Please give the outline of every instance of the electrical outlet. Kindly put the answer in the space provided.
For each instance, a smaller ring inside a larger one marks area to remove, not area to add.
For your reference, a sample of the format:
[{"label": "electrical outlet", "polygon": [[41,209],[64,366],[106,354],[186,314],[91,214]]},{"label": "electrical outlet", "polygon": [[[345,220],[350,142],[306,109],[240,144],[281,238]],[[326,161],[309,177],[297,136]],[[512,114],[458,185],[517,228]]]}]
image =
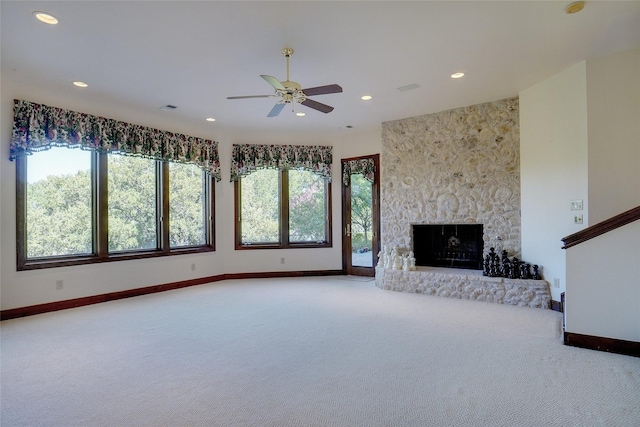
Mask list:
[{"label": "electrical outlet", "polygon": [[558,278],[554,278],[553,285],[554,288],[559,288],[560,286],[560,279]]},{"label": "electrical outlet", "polygon": [[574,215],[574,224],[583,224],[583,215],[579,214],[580,215]]},{"label": "electrical outlet", "polygon": [[281,265],[282,264],[285,264],[285,259],[283,256],[280,260]]},{"label": "electrical outlet", "polygon": [[55,286],[56,286],[56,290],[62,290],[64,285],[64,284],[63,280],[57,280]]},{"label": "electrical outlet", "polygon": [[191,265],[191,271],[195,271],[196,267],[196,265],[197,264],[193,263]]}]

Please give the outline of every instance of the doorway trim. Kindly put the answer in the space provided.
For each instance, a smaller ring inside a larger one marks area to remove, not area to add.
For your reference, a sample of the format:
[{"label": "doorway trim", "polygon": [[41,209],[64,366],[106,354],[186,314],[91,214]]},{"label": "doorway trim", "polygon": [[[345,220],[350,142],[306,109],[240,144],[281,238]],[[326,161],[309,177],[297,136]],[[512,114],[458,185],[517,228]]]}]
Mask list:
[{"label": "doorway trim", "polygon": [[[363,156],[341,159],[341,179],[342,209],[342,269],[349,275],[375,277],[375,267],[377,260],[377,254],[380,250],[381,245],[380,238],[380,154],[372,154]],[[351,198],[350,175],[348,175],[347,185],[345,182],[345,164],[355,160],[362,160],[369,159],[373,160],[374,168],[372,187],[372,249],[373,263],[372,267],[353,266],[351,260],[352,245],[350,236],[351,212],[350,202]]]}]

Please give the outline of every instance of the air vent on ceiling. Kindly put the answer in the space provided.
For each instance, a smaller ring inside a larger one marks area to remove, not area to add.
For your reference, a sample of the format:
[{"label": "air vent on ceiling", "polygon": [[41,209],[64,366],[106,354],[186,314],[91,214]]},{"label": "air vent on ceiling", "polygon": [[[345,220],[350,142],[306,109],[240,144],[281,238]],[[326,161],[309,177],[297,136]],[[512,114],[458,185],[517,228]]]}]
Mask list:
[{"label": "air vent on ceiling", "polygon": [[421,86],[416,83],[412,83],[414,84],[411,84],[403,86],[397,88],[398,91],[403,92],[416,89],[420,87]]},{"label": "air vent on ceiling", "polygon": [[161,110],[166,110],[171,111],[176,109],[179,107],[169,104],[165,105],[160,107]]}]

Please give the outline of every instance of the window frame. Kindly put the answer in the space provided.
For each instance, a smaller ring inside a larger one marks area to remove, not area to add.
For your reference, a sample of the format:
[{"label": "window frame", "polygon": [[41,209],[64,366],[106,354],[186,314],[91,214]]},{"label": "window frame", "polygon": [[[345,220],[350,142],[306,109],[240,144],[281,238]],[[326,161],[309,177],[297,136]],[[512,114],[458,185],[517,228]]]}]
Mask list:
[{"label": "window frame", "polygon": [[325,236],[326,240],[322,242],[291,242],[289,239],[289,230],[290,224],[289,217],[289,188],[288,169],[278,169],[280,174],[278,179],[279,187],[278,191],[279,199],[279,242],[268,242],[242,243],[242,228],[241,205],[242,196],[241,184],[242,178],[234,181],[234,200],[235,250],[269,249],[290,249],[313,248],[323,248],[332,247],[332,189],[330,180],[325,180],[325,197],[326,201],[325,210]]},{"label": "window frame", "polygon": [[206,241],[203,245],[170,248],[169,231],[170,222],[169,209],[169,162],[151,159],[156,163],[156,194],[157,248],[153,249],[120,251],[109,254],[108,243],[108,179],[107,154],[91,151],[92,228],[92,253],[32,258],[27,258],[27,227],[26,223],[27,209],[27,157],[16,157],[16,239],[17,271],[72,266],[116,261],[142,259],[157,257],[208,252],[215,251],[215,186],[214,177],[204,172],[204,210]]}]

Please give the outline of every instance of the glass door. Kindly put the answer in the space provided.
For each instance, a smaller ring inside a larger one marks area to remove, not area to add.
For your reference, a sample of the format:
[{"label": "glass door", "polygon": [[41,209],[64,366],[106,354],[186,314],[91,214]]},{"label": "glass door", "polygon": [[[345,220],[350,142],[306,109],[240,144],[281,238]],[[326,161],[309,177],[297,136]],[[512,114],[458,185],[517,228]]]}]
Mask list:
[{"label": "glass door", "polygon": [[379,235],[379,155],[374,155],[342,160],[342,188],[343,210],[343,266],[348,275],[374,276],[378,253],[380,246]]}]

